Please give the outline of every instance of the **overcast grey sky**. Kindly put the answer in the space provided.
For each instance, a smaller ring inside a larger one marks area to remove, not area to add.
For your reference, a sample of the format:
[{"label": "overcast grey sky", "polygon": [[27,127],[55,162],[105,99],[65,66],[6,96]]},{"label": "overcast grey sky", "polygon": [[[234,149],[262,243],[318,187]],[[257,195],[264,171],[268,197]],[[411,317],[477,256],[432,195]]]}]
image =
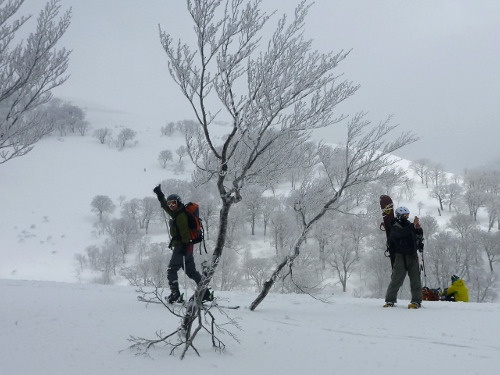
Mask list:
[{"label": "overcast grey sky", "polygon": [[[353,50],[339,68],[346,78],[361,85],[361,90],[338,110],[348,113],[367,110],[371,121],[378,122],[392,114],[402,130],[412,130],[422,137],[419,142],[404,149],[399,155],[409,159],[428,158],[455,172],[500,160],[500,116],[499,111],[500,75],[499,22],[500,0],[421,0],[417,1],[383,0],[316,0],[306,22],[306,37],[313,39],[315,48],[321,51]],[[71,77],[65,85],[55,91],[56,95],[79,104],[80,100],[113,109],[141,113],[148,117],[174,121],[193,117],[168,74],[165,55],[159,42],[158,24],[176,37],[192,33],[184,0],[62,0],[63,10],[73,6],[73,22],[62,43],[73,51],[69,70]],[[297,1],[262,0],[266,10],[276,9],[280,15],[293,9]],[[44,0],[26,0],[21,12],[38,13]],[[333,130],[323,136],[328,140],[337,140],[338,133]]]}]

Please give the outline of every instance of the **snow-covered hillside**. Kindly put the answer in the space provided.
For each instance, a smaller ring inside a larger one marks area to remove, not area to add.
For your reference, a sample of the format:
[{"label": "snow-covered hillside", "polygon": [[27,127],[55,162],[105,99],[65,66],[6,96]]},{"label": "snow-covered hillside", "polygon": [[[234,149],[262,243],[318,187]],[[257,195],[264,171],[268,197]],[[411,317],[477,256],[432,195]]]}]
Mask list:
[{"label": "snow-covered hillside", "polygon": [[[208,337],[198,338],[199,359],[192,351],[185,362],[170,356],[168,348],[156,347],[147,359],[127,350],[129,334],[153,339],[157,330],[172,331],[180,323],[162,307],[137,302],[135,288],[127,286],[105,286],[81,283],[77,276],[75,255],[98,240],[92,233],[96,217],[89,204],[96,194],[109,195],[117,204],[119,195],[128,199],[149,196],[154,185],[166,178],[189,178],[189,166],[181,173],[170,168],[162,169],[156,160],[160,150],[177,149],[183,137],[172,140],[159,135],[165,120],[149,120],[127,113],[88,110],[88,117],[94,128],[111,127],[117,133],[121,127],[130,127],[137,131],[136,144],[122,151],[99,143],[95,138],[88,136],[49,137],[38,143],[33,152],[0,166],[0,257],[0,298],[3,302],[0,320],[0,361],[3,374],[23,374],[49,375],[166,373],[188,371],[222,374],[301,374],[309,372],[356,374],[401,371],[407,374],[435,373],[446,374],[495,374],[500,364],[498,340],[500,304],[426,302],[423,309],[416,311],[406,309],[407,301],[401,300],[398,309],[381,309],[383,301],[379,299],[357,299],[341,294],[325,296],[331,303],[325,304],[306,295],[269,295],[254,313],[246,308],[257,296],[249,292],[216,292],[218,296],[243,307],[237,311],[230,311],[231,316],[239,318],[242,331],[234,330],[241,343],[224,336],[228,350],[222,355],[213,351]],[[425,190],[416,188],[417,194],[409,207],[414,210],[419,199],[428,202],[425,209],[434,210]],[[152,233],[155,241],[166,240],[166,233]]]},{"label": "snow-covered hillside", "polygon": [[[85,248],[100,241],[93,233],[97,215],[91,211],[90,203],[95,195],[107,195],[119,206],[119,196],[127,199],[153,197],[152,188],[164,179],[189,179],[192,166],[186,157],[183,170],[171,163],[166,169],[162,169],[157,159],[162,150],[171,150],[175,158],[175,150],[185,142],[179,133],[174,138],[161,136],[161,127],[173,119],[148,118],[134,113],[113,111],[93,106],[87,109],[87,118],[94,129],[107,127],[112,129],[114,137],[126,126],[138,132],[133,145],[121,151],[114,147],[101,144],[92,135],[91,129],[86,136],[70,135],[65,137],[51,136],[40,141],[30,153],[0,166],[0,194],[1,200],[0,223],[0,257],[0,278],[73,282],[78,281],[76,254],[84,253]],[[428,212],[437,213],[437,203],[428,199],[428,189],[417,189],[410,209],[416,212],[419,200],[426,203],[422,213]],[[151,234],[155,242],[168,241],[167,234],[163,231]],[[402,160],[401,167],[408,170],[409,161]]]},{"label": "snow-covered hillside", "polygon": [[[127,341],[130,335],[153,339],[157,330],[172,331],[180,324],[163,306],[146,304],[136,301],[136,294],[133,287],[87,285],[47,282],[0,280],[0,297],[2,301],[0,348],[1,373],[15,375],[79,375],[98,374],[115,375],[200,373],[226,375],[268,374],[289,375],[310,373],[327,374],[384,374],[388,373],[458,375],[492,375],[497,373],[500,363],[498,339],[500,304],[428,302],[421,310],[408,310],[403,300],[397,308],[381,309],[381,300],[345,298],[336,295],[329,298],[330,303],[324,303],[304,295],[269,295],[254,313],[246,308],[255,296],[249,293],[225,292],[218,295],[242,306],[239,310],[229,312],[233,318],[237,318],[242,330],[232,329],[240,341],[236,342],[227,335],[221,336],[228,349],[222,354],[213,350],[208,336],[203,333],[196,339],[201,358],[191,351],[183,361],[169,354],[170,348],[158,346],[149,351],[149,357],[135,356],[136,352],[127,349],[131,343]],[[217,321],[222,323],[223,317],[215,311]]]}]

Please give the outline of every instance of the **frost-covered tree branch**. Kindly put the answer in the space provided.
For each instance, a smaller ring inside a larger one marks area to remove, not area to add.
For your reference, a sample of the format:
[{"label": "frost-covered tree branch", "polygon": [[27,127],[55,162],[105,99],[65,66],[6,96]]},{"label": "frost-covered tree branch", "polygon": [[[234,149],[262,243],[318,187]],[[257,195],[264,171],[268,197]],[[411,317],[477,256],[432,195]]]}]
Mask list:
[{"label": "frost-covered tree branch", "polygon": [[15,157],[23,156],[31,150],[34,144],[53,129],[53,124],[43,111],[35,112],[40,105],[48,102],[51,98],[50,90],[66,82],[67,76],[63,76],[67,68],[70,52],[64,48],[56,49],[56,45],[69,26],[71,17],[71,10],[66,11],[58,20],[60,9],[60,0],[52,0],[48,2],[38,16],[36,31],[32,32],[26,39],[16,45],[12,46],[17,32],[26,22],[30,17],[22,17],[12,20],[25,0],[11,0],[0,8],[0,165]]},{"label": "frost-covered tree branch", "polygon": [[[188,350],[193,349],[199,357],[198,351],[194,344],[194,339],[200,331],[206,332],[211,338],[213,347],[220,351],[224,351],[226,346],[218,335],[227,334],[233,339],[238,342],[237,336],[230,332],[226,326],[241,328],[237,321],[229,316],[223,309],[215,305],[211,306],[201,306],[202,314],[193,315],[193,324],[196,320],[199,324],[194,327],[188,327],[190,332],[186,335],[179,335],[176,331],[166,334],[161,331],[156,332],[156,338],[152,339],[130,336],[129,341],[133,343],[129,348],[137,351],[141,354],[146,355],[149,349],[155,345],[160,344],[170,347],[170,353],[173,355],[178,348],[181,352],[181,360],[185,356]],[[185,305],[172,305],[167,303],[163,295],[163,287],[150,280],[148,284],[155,289],[150,290],[146,290],[142,287],[137,290],[141,295],[140,299],[148,303],[162,304],[172,314],[180,318],[186,315],[195,305],[189,304]],[[216,324],[215,311],[227,320],[224,324]]]}]

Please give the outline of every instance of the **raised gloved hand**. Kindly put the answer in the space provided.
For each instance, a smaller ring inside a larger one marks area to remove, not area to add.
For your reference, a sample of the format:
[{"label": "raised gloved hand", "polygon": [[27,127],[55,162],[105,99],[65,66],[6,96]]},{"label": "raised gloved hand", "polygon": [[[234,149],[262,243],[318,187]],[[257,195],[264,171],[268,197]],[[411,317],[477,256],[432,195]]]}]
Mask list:
[{"label": "raised gloved hand", "polygon": [[161,190],[161,184],[158,184],[153,190],[154,193],[156,194],[159,201],[163,200],[165,197],[162,191]]}]

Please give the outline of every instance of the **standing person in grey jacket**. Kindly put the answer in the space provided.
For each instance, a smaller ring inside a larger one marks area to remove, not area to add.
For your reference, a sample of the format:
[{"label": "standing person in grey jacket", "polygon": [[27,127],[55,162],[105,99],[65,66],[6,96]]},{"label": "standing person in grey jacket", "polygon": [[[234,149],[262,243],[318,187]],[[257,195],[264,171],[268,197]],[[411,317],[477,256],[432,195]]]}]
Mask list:
[{"label": "standing person in grey jacket", "polygon": [[[385,299],[386,303],[383,307],[393,307],[397,300],[397,294],[404,281],[407,274],[410,280],[411,298],[411,302],[407,308],[417,308],[421,307],[422,297],[422,288],[420,274],[420,267],[417,252],[417,243],[422,243],[423,231],[416,215],[412,223],[408,220],[410,212],[407,207],[398,207],[395,212],[396,217],[391,224],[391,229],[388,240],[388,249],[391,256],[395,258],[392,270],[391,280],[387,290]],[[424,249],[418,249],[420,252]]]}]

